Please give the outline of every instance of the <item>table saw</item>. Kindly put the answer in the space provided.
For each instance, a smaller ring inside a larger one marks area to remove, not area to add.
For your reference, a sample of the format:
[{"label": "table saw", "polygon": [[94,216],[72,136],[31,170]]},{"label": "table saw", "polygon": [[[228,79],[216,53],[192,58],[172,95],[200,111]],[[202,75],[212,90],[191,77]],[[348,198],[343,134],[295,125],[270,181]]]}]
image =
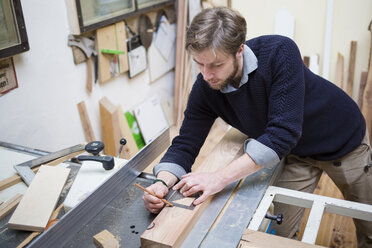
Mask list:
[{"label": "table saw", "polygon": [[[145,209],[142,199],[143,191],[134,186],[137,183],[145,187],[151,184],[151,176],[141,172],[169,146],[169,130],[162,132],[154,141],[143,148],[118,171],[110,177],[84,200],[66,213],[61,210],[58,222],[31,242],[27,247],[94,247],[93,236],[106,229],[118,238],[121,247],[141,247],[140,236],[156,216]],[[239,182],[230,185],[216,195],[196,223],[180,247],[236,247],[240,240],[268,186],[272,184],[277,176],[280,166],[275,169],[264,169],[246,178],[233,193]],[[6,225],[11,214],[0,221],[0,247],[15,247],[31,233],[27,232],[8,229]],[[74,163],[68,163],[68,167],[72,169],[69,179],[64,192],[68,191],[81,165]],[[62,194],[59,202],[63,202],[67,194]],[[21,149],[23,153],[28,149]]]}]

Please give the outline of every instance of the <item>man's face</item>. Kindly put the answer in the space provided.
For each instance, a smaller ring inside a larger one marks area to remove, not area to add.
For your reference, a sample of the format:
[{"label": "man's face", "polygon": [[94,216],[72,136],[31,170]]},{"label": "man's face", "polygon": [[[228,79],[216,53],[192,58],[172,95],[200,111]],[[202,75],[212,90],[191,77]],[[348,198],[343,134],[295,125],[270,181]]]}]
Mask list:
[{"label": "man's face", "polygon": [[211,49],[206,49],[201,52],[195,53],[197,52],[192,53],[192,56],[204,78],[212,89],[219,90],[225,87],[228,83],[232,83],[234,81],[239,80],[237,75],[238,71],[238,59],[232,55],[228,55],[217,50],[215,52]]}]

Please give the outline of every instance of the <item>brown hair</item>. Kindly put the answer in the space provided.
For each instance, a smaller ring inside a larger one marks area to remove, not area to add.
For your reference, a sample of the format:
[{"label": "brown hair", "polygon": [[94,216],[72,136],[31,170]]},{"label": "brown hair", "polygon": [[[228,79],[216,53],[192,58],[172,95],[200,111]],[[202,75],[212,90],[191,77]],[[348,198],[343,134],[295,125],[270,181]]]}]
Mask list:
[{"label": "brown hair", "polygon": [[195,16],[192,21],[190,26],[187,28],[185,49],[190,52],[200,52],[207,48],[211,48],[215,51],[220,50],[228,54],[234,55],[238,52],[239,46],[245,42],[246,34],[246,21],[238,12],[226,7],[218,7],[216,8],[209,8],[204,10]]}]

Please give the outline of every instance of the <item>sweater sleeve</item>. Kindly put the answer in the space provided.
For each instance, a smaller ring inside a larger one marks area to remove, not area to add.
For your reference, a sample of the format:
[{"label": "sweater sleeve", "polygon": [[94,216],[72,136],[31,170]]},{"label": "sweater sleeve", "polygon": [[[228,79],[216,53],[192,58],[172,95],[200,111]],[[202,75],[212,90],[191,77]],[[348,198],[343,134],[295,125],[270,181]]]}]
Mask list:
[{"label": "sweater sleeve", "polygon": [[[181,166],[185,171],[186,173],[190,172],[195,159],[199,153],[201,146],[203,145],[213,123],[217,117],[215,113],[208,107],[208,103],[205,101],[206,97],[202,88],[200,77],[195,83],[189,97],[188,103],[184,114],[184,118],[179,135],[174,138],[171,145],[159,163],[154,170],[157,173],[163,169],[172,173],[178,176],[179,178]],[[172,164],[175,164],[179,166],[169,166]]]},{"label": "sweater sleeve", "polygon": [[304,100],[305,92],[304,65],[297,45],[289,38],[278,36],[280,40],[278,47],[271,52],[268,67],[271,67],[271,83],[268,101],[268,122],[264,134],[258,137],[257,141],[274,150],[281,159],[289,153],[296,145],[301,136],[304,112]]}]

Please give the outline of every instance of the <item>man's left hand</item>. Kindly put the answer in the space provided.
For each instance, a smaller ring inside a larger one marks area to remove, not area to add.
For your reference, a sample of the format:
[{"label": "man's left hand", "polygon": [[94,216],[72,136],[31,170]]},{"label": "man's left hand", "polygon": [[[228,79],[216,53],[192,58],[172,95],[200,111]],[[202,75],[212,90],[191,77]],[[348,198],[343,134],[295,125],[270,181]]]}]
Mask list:
[{"label": "man's left hand", "polygon": [[177,190],[180,189],[180,193],[182,193],[185,198],[198,192],[203,192],[198,198],[194,200],[193,204],[196,205],[200,204],[206,200],[209,196],[219,192],[227,185],[224,182],[223,177],[216,172],[210,173],[195,172],[193,173],[189,173],[183,176],[181,180],[173,187],[173,190]]}]

